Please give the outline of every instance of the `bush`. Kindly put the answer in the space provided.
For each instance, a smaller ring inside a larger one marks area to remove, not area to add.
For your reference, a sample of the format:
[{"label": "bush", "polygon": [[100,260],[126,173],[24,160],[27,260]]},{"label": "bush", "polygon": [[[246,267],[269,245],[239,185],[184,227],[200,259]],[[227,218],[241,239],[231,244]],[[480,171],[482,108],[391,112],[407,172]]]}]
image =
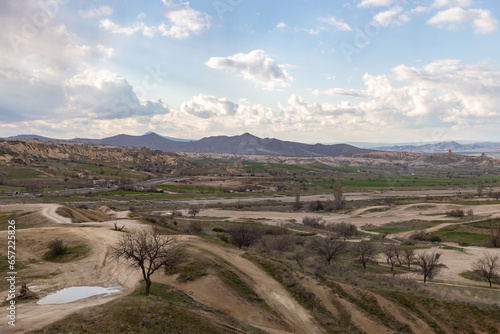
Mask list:
[{"label": "bush", "polygon": [[200,222],[191,222],[188,226],[187,230],[188,234],[195,235],[200,234],[203,230],[203,229]]},{"label": "bush", "polygon": [[48,247],[50,251],[50,256],[52,257],[56,257],[64,254],[67,250],[67,246],[65,245],[64,244],[62,240],[57,238],[53,240],[48,243]]},{"label": "bush", "polygon": [[409,237],[409,239],[414,240],[418,240],[422,241],[426,240],[426,234],[424,230],[420,230],[413,232]]},{"label": "bush", "polygon": [[462,218],[465,216],[464,210],[460,209],[454,209],[446,212],[446,216]]},{"label": "bush", "polygon": [[309,211],[319,211],[324,210],[323,203],[321,201],[317,200],[315,201],[310,201],[308,205]]},{"label": "bush", "polygon": [[302,223],[303,225],[315,228],[324,229],[325,227],[325,225],[323,219],[320,217],[314,217],[306,216],[302,219]]},{"label": "bush", "polygon": [[332,231],[336,233],[345,240],[348,237],[356,236],[357,228],[354,224],[351,223],[341,222],[339,223],[332,223],[327,225],[327,229]]},{"label": "bush", "polygon": [[227,232],[222,228],[218,227],[215,227],[211,230],[214,232],[218,232],[222,233]]}]

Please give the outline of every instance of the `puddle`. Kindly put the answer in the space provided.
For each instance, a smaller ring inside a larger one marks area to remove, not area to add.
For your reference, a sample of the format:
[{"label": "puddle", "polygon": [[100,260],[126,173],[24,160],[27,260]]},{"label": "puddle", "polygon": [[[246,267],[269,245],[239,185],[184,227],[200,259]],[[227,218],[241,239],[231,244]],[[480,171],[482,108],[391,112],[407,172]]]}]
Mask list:
[{"label": "puddle", "polygon": [[77,287],[71,287],[60,290],[54,293],[48,295],[40,299],[37,303],[41,305],[52,304],[62,304],[72,302],[78,300],[83,299],[94,296],[101,295],[107,296],[122,292],[121,287],[112,287],[108,288],[96,286],[79,286]]}]

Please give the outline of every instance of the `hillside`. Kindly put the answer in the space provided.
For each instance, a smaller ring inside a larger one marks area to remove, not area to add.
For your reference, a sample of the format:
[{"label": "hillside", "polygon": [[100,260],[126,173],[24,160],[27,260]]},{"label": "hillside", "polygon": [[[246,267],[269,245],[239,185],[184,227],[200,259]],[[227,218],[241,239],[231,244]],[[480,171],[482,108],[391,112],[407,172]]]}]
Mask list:
[{"label": "hillside", "polygon": [[188,160],[173,153],[152,150],[147,148],[137,149],[114,147],[92,144],[61,142],[48,142],[36,140],[0,140],[0,164],[10,164],[17,163],[28,165],[41,160],[63,160],[69,162],[100,163],[118,164],[122,165],[131,166],[142,164],[154,164],[179,168],[194,166]]}]

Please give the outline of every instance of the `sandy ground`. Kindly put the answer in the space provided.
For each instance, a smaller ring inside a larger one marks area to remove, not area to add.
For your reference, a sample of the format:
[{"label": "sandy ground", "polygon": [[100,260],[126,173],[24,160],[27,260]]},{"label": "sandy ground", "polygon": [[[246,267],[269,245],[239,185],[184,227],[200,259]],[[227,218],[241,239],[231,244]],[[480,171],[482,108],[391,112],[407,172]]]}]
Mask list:
[{"label": "sandy ground", "polygon": [[[97,296],[66,304],[54,305],[38,305],[34,303],[16,303],[16,328],[7,325],[6,321],[0,322],[0,333],[23,333],[27,331],[42,327],[66,316],[83,308],[102,304],[119,297],[134,290],[141,277],[139,272],[124,263],[118,263],[112,259],[109,253],[109,245],[114,244],[121,233],[111,230],[113,223],[94,223],[98,227],[80,227],[87,224],[71,224],[68,219],[55,214],[58,204],[45,204],[43,205],[17,205],[1,206],[0,211],[17,210],[38,211],[53,222],[62,225],[58,226],[24,229],[16,231],[16,257],[17,263],[31,261],[29,272],[30,276],[54,274],[51,279],[27,279],[28,286],[38,291],[41,297],[64,288],[74,286],[113,286],[118,285],[123,287],[122,293],[106,297]],[[67,245],[87,244],[91,249],[90,254],[81,260],[68,263],[53,263],[43,261],[43,255],[46,251],[46,243],[56,237],[63,239]],[[137,221],[119,220],[128,227],[138,226]],[[6,231],[1,231],[0,236],[0,244],[5,248]],[[6,296],[8,291],[1,291],[0,296]],[[16,282],[19,287],[21,282]]]}]

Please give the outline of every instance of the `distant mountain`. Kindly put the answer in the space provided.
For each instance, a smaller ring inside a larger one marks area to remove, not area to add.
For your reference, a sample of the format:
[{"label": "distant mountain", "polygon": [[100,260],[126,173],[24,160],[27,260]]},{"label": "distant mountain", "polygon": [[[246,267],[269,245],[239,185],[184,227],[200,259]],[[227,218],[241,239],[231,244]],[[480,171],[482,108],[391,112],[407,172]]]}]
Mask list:
[{"label": "distant mountain", "polygon": [[[141,136],[135,136],[123,134],[101,139],[96,139],[76,138],[68,141],[114,146],[131,147],[140,148],[144,147],[156,150],[175,152],[216,153],[267,155],[300,156],[350,156],[354,154],[358,154],[371,152],[374,150],[361,149],[351,145],[345,144],[335,144],[331,145],[315,144],[313,145],[281,140],[270,138],[263,139],[247,133],[237,136],[216,136],[204,138],[196,141],[182,141],[169,139],[154,133],[149,133]],[[58,141],[57,139],[53,139],[42,137],[44,141]],[[32,138],[20,138],[17,136],[6,139],[34,139]],[[39,136],[34,136],[41,140]]]},{"label": "distant mountain", "polygon": [[[166,139],[173,140],[173,141],[186,142],[190,142],[195,140],[189,139],[184,139],[171,137],[160,135],[162,137]],[[155,132],[149,131],[144,134],[145,135],[152,134]]]},{"label": "distant mountain", "polygon": [[3,139],[12,140],[31,140],[50,141],[62,141],[64,140],[55,139],[41,136],[37,135],[29,134],[20,134],[22,135],[13,136],[5,138]]},{"label": "distant mountain", "polygon": [[375,149],[385,151],[394,151],[418,153],[445,153],[451,150],[452,152],[459,153],[471,153],[494,152],[500,152],[500,143],[487,142],[477,143],[473,143],[461,144],[455,141],[451,141],[449,142],[440,142],[431,144],[419,145],[400,145],[376,147]]}]

